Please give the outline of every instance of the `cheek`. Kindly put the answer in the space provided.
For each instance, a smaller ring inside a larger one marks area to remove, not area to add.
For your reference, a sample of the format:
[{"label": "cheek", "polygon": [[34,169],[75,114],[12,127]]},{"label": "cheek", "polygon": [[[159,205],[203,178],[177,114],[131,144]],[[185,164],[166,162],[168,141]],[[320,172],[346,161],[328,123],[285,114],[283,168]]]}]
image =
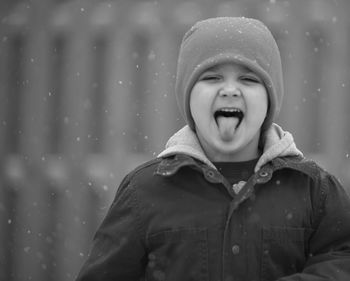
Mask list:
[{"label": "cheek", "polygon": [[193,118],[197,115],[197,109],[198,111],[197,106],[198,106],[197,103],[197,98],[195,94],[191,93],[191,95],[189,101],[190,111]]},{"label": "cheek", "polygon": [[259,103],[256,105],[261,115],[265,115],[266,116],[268,109],[268,103],[267,99],[260,99],[260,103]]},{"label": "cheek", "polygon": [[251,96],[247,105],[249,112],[249,108],[251,114],[249,114],[250,118],[253,118],[254,120],[261,119],[265,119],[266,116],[268,111],[268,102],[267,93],[264,91],[260,91],[260,92],[255,94]]},{"label": "cheek", "polygon": [[202,115],[206,112],[207,104],[204,93],[200,89],[196,88],[193,88],[193,89],[190,96],[189,104],[191,113],[193,117],[194,118],[200,116],[204,116]]},{"label": "cheek", "polygon": [[262,112],[263,110],[265,117],[267,114],[269,105],[268,96],[266,92],[266,90],[263,94],[262,103]]},{"label": "cheek", "polygon": [[256,97],[254,98],[255,106],[260,110],[258,111],[262,113],[261,114],[265,113],[265,116],[268,110],[268,95],[265,89],[261,89],[256,95]]}]

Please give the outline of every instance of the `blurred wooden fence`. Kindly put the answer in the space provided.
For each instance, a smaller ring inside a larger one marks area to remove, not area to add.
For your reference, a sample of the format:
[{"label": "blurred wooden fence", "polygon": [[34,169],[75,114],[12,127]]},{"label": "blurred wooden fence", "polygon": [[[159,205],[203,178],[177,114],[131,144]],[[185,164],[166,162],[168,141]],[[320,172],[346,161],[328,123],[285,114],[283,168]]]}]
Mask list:
[{"label": "blurred wooden fence", "polygon": [[54,281],[73,280],[88,252],[92,236],[113,198],[116,187],[126,172],[139,163],[156,155],[162,148],[168,137],[184,124],[178,114],[173,92],[176,57],[182,34],[198,19],[221,15],[248,16],[260,18],[271,28],[279,43],[284,63],[286,94],[279,122],[294,134],[298,145],[309,155],[317,159],[348,184],[350,143],[349,82],[350,65],[349,52],[349,23],[346,12],[350,5],[345,1],[217,1],[178,2],[172,1],[62,1],[55,0],[9,1],[2,2],[0,33],[0,219],[0,280],[13,281],[25,280]]}]

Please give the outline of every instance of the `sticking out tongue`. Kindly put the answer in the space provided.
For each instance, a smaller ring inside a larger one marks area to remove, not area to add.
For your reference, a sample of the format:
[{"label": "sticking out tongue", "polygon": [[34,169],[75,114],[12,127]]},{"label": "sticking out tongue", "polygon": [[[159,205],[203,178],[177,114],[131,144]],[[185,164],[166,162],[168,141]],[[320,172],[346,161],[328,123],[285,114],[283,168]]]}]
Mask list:
[{"label": "sticking out tongue", "polygon": [[221,116],[217,118],[217,122],[219,130],[220,135],[223,141],[227,141],[227,142],[232,140],[238,124],[239,122],[239,118],[235,117],[227,117]]}]

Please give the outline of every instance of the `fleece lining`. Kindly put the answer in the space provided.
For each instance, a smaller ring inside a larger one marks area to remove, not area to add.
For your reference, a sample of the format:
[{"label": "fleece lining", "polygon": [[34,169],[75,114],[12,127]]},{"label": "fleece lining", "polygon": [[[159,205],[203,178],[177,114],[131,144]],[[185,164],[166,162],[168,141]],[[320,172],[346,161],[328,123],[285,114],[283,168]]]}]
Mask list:
[{"label": "fleece lining", "polygon": [[[296,147],[292,134],[284,130],[277,124],[273,123],[264,133],[262,137],[263,148],[263,152],[258,161],[254,169],[256,173],[264,165],[275,158],[289,156],[303,156],[302,152]],[[165,148],[157,157],[161,158],[177,154],[186,154],[202,162],[215,169],[217,169],[213,163],[209,160],[201,146],[197,136],[193,130],[187,125],[172,136],[168,141]]]}]

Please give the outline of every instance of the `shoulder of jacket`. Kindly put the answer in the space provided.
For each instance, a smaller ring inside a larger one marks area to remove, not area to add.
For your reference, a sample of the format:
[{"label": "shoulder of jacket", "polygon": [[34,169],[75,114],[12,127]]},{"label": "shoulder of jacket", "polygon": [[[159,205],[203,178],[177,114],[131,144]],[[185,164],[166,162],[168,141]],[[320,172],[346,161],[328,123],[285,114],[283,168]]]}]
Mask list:
[{"label": "shoulder of jacket", "polygon": [[118,186],[116,194],[117,196],[125,192],[129,192],[135,191],[134,187],[137,186],[133,183],[138,182],[143,182],[147,181],[147,178],[150,179],[153,177],[155,171],[162,159],[155,158],[155,159],[150,160],[143,163],[137,166],[132,170],[126,174]]},{"label": "shoulder of jacket", "polygon": [[283,157],[276,159],[276,160],[274,164],[276,170],[286,168],[292,169],[297,171],[308,176],[314,180],[321,180],[326,178],[333,177],[328,171],[319,164],[313,160],[309,158],[303,157]]},{"label": "shoulder of jacket", "polygon": [[279,168],[275,169],[290,169],[297,172],[299,175],[303,175],[309,178],[310,180],[309,184],[312,189],[313,198],[317,198],[315,202],[317,201],[315,209],[320,210],[324,203],[330,192],[343,192],[339,190],[344,190],[343,186],[338,179],[319,164],[313,160],[308,158],[302,157],[288,157],[284,158],[281,158],[277,160]]},{"label": "shoulder of jacket", "polygon": [[162,160],[161,158],[155,158],[141,164],[137,166],[126,175],[124,180],[122,181],[126,182],[125,181],[129,182],[136,178],[137,178],[140,176],[153,176],[158,166]]}]

